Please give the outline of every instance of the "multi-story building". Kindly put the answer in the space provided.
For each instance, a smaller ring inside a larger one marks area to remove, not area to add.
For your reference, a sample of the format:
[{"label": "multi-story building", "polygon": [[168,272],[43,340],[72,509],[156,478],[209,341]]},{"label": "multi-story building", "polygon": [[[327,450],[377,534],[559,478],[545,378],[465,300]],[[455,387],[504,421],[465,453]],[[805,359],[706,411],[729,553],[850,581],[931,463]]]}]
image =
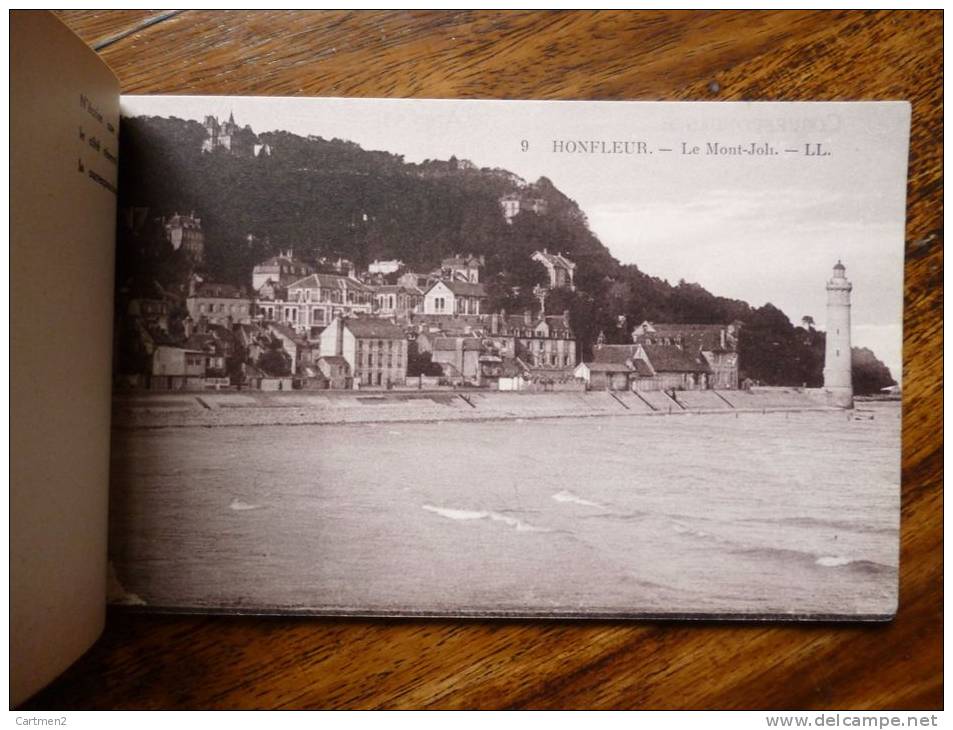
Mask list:
[{"label": "multi-story building", "polygon": [[423,312],[424,293],[416,288],[410,288],[399,285],[381,285],[374,288],[374,311],[378,316],[403,320],[407,318],[409,314]]},{"label": "multi-story building", "polygon": [[313,273],[315,269],[306,263],[294,257],[293,250],[289,249],[254,266],[252,274],[252,289],[257,292],[267,285],[284,287]]},{"label": "multi-story building", "polygon": [[285,292],[283,297],[271,299],[260,296],[256,304],[257,316],[261,321],[285,323],[312,341],[317,339],[323,329],[338,315],[348,316],[371,313],[373,308],[373,289],[354,278],[336,275],[315,273],[295,281],[279,292]]},{"label": "multi-story building", "polygon": [[486,264],[483,256],[478,257],[470,255],[463,256],[455,253],[456,255],[442,259],[440,271],[441,276],[452,281],[460,281],[474,283],[480,283],[480,269]]},{"label": "multi-story building", "polygon": [[486,299],[486,294],[482,284],[459,281],[437,281],[424,293],[424,314],[449,314],[472,315],[481,313]]},{"label": "multi-story building", "polygon": [[209,282],[200,282],[194,278],[190,284],[190,291],[186,301],[186,306],[189,316],[195,324],[204,318],[208,323],[229,326],[233,324],[250,322],[252,314],[252,301],[247,295],[244,289],[227,284],[220,284]]},{"label": "multi-story building", "polygon": [[[542,370],[554,370],[573,369],[577,362],[577,345],[569,320],[569,313],[565,312],[561,315],[534,315],[528,310],[522,315],[500,315],[498,333],[513,337],[514,347],[514,355],[518,357],[531,368]],[[497,315],[491,315],[491,338],[494,330],[493,319]]]},{"label": "multi-story building", "polygon": [[184,250],[195,262],[202,262],[204,255],[204,235],[200,218],[195,217],[194,213],[183,215],[176,213],[163,223],[167,239],[175,251]]},{"label": "multi-story building", "polygon": [[406,378],[408,341],[402,329],[388,321],[373,317],[352,317],[336,316],[320,335],[320,357],[343,357],[347,364],[355,387],[388,387],[405,384]]}]

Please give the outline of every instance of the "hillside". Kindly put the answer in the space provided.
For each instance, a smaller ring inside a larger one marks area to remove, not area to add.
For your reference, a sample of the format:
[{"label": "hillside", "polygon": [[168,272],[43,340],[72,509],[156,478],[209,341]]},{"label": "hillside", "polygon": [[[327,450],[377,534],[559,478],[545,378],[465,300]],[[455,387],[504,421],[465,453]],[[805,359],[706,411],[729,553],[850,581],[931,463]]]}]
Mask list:
[{"label": "hillside", "polygon": [[[299,136],[285,132],[260,134],[259,140],[271,147],[271,155],[238,155],[222,150],[201,154],[205,131],[200,123],[173,118],[143,117],[122,120],[121,136],[119,256],[119,285],[134,289],[151,286],[154,279],[171,291],[181,291],[188,266],[165,245],[157,218],[194,210],[202,219],[206,248],[205,273],[213,280],[247,286],[253,264],[289,247],[303,260],[344,257],[363,267],[376,258],[398,258],[412,270],[428,271],[455,251],[486,256],[484,276],[492,310],[521,311],[537,304],[531,293],[533,284],[543,281],[543,268],[529,259],[535,249],[561,251],[578,264],[575,293],[559,290],[546,302],[549,311],[569,310],[585,357],[601,332],[607,342],[624,342],[632,326],[642,321],[712,323],[742,322],[742,376],[775,385],[818,385],[822,382],[823,334],[795,325],[771,304],[756,309],[741,301],[718,297],[694,283],[672,284],[644,273],[633,265],[621,265],[589,229],[584,212],[545,178],[529,184],[506,170],[480,168],[458,159],[407,164],[400,155],[364,150],[353,142]],[[545,201],[546,214],[521,212],[508,224],[498,203],[505,194],[518,193]],[[870,393],[893,382],[873,353],[860,358],[859,383]],[[132,228],[122,223],[122,211],[142,210],[140,225]]]}]

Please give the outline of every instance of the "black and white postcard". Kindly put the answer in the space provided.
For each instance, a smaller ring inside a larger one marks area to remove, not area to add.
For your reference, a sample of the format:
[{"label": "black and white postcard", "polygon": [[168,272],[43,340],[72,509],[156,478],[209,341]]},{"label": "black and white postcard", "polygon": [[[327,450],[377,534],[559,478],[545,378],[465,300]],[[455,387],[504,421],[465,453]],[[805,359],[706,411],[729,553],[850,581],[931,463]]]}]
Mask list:
[{"label": "black and white postcard", "polygon": [[400,100],[125,96],[121,98],[109,543],[111,598],[116,603],[165,610],[381,615],[889,619],[896,612],[898,591],[904,214],[910,110],[906,103],[683,103]]}]

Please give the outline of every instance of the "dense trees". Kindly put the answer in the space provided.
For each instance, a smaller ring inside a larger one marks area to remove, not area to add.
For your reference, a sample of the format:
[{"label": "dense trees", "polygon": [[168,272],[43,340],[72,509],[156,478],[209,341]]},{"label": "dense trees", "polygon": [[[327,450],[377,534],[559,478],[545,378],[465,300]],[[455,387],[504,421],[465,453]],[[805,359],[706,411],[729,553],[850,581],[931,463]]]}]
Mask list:
[{"label": "dense trees", "polygon": [[[123,120],[121,139],[120,210],[148,208],[147,222],[135,230],[120,225],[120,284],[137,290],[155,280],[169,291],[182,292],[188,262],[163,245],[156,218],[193,211],[203,219],[206,275],[211,279],[248,287],[252,265],[285,248],[306,259],[345,256],[361,267],[376,258],[400,258],[410,270],[430,271],[446,256],[461,252],[486,256],[485,279],[491,310],[514,313],[538,306],[532,287],[546,280],[543,268],[529,258],[537,248],[564,253],[577,263],[576,292],[553,291],[546,303],[548,313],[569,312],[585,358],[601,332],[607,342],[627,342],[631,328],[644,320],[681,323],[743,323],[740,345],[743,375],[767,384],[819,385],[823,375],[823,333],[816,332],[809,317],[797,328],[772,304],[754,309],[744,302],[715,296],[697,284],[681,281],[675,285],[644,273],[635,265],[620,265],[590,230],[582,210],[543,177],[529,188],[511,172],[478,168],[458,159],[409,164],[396,154],[364,150],[352,142],[275,132],[261,135],[272,155],[242,156],[219,150],[204,155],[200,151],[205,132],[200,123],[173,118],[143,117]],[[854,353],[858,391],[876,390],[892,383],[887,370],[869,350]],[[520,188],[545,201],[546,215],[522,212],[508,224],[500,211],[499,198]]]}]

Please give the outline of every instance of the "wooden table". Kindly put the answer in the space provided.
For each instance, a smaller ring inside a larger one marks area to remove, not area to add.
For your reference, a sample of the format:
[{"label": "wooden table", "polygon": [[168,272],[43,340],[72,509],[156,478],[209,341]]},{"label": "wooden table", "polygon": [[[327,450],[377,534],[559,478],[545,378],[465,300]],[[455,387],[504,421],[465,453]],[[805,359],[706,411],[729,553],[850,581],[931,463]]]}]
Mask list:
[{"label": "wooden table", "polygon": [[61,17],[95,48],[118,74],[124,92],[490,98],[800,100],[905,99],[913,103],[906,256],[902,532],[900,611],[896,621],[883,625],[740,625],[696,623],[525,621],[359,620],[166,616],[111,613],[104,637],[73,668],[29,704],[34,708],[820,708],[941,708],[942,492],[942,313],[942,12],[257,12],[63,11]]}]

